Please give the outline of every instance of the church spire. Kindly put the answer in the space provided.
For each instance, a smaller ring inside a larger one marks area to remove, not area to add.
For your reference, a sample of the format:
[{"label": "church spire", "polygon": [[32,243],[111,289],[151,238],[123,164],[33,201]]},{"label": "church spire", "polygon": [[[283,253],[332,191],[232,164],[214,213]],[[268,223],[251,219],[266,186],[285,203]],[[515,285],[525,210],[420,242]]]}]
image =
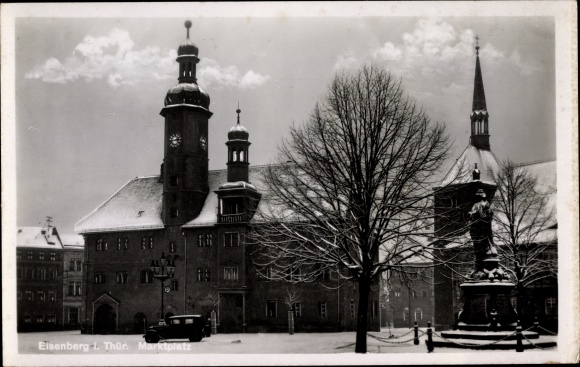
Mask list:
[{"label": "church spire", "polygon": [[483,81],[479,56],[479,37],[476,36],[476,61],[473,99],[471,116],[471,131],[470,144],[479,149],[490,150],[488,122],[489,115],[487,109]]}]

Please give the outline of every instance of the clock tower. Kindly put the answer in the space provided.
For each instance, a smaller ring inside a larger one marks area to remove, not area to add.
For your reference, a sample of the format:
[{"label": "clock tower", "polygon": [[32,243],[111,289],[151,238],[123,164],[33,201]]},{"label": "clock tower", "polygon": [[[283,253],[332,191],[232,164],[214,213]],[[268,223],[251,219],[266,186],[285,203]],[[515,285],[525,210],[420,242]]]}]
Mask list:
[{"label": "clock tower", "polygon": [[208,93],[197,85],[196,68],[198,61],[198,49],[189,38],[190,21],[186,21],[187,38],[179,47],[177,52],[178,56],[176,60],[179,64],[178,84],[168,91],[164,102],[165,106],[160,113],[165,119],[164,146],[164,158],[160,178],[163,182],[163,220],[166,225],[181,225],[195,218],[199,213],[203,205],[209,190],[208,181],[208,121],[212,114],[209,110],[210,99]]}]

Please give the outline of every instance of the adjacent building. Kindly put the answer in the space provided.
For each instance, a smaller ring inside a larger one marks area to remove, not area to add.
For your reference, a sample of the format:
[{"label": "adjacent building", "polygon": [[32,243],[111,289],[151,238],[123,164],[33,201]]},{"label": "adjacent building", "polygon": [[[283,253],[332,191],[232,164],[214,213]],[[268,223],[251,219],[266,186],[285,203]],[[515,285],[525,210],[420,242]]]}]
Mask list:
[{"label": "adjacent building", "polygon": [[17,283],[16,289],[17,293],[17,331],[35,331],[58,330],[62,327],[63,319],[62,259],[63,253],[63,246],[56,228],[49,225],[42,227],[20,227],[17,231],[16,257]]},{"label": "adjacent building", "polygon": [[63,280],[62,284],[63,304],[63,313],[62,317],[64,329],[80,329],[80,311],[82,306],[83,280],[82,271],[84,255],[84,241],[83,237],[79,235],[64,234],[60,236],[63,244]]},{"label": "adjacent building", "polygon": [[[83,236],[85,244],[81,321],[83,333],[142,333],[146,327],[172,315],[196,313],[209,316],[211,311],[217,312],[218,332],[266,332],[286,330],[289,308],[294,313],[296,331],[321,331],[356,330],[357,287],[352,284],[339,284],[339,277],[330,273],[313,283],[291,285],[283,281],[272,281],[258,274],[252,260],[252,247],[245,240],[255,213],[265,205],[261,197],[261,172],[264,167],[250,165],[250,149],[249,132],[240,122],[240,108],[237,112],[237,121],[229,131],[223,152],[228,169],[209,171],[208,166],[208,127],[211,116],[209,94],[197,84],[196,72],[199,50],[188,37],[190,24],[186,23],[187,39],[177,48],[178,84],[167,92],[161,112],[165,122],[164,135],[164,156],[159,175],[138,177],[129,181],[100,206],[77,223],[75,230]],[[369,330],[379,330],[378,290],[372,294],[369,309]],[[161,281],[151,269],[152,262],[166,262],[175,268],[173,276]],[[299,296],[288,301],[289,292]]]}]

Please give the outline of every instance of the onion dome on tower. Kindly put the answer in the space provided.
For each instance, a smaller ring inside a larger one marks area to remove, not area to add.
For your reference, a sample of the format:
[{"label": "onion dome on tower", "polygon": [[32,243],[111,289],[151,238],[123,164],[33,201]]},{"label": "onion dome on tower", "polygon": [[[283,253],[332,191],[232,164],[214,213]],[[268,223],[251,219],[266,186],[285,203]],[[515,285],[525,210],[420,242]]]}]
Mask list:
[{"label": "onion dome on tower", "polygon": [[165,100],[165,106],[178,105],[185,104],[199,106],[209,110],[210,99],[209,94],[197,85],[196,70],[196,66],[200,60],[198,57],[198,47],[189,39],[189,30],[192,24],[191,21],[186,21],[185,26],[187,30],[187,38],[179,47],[177,51],[178,56],[176,60],[179,64],[179,84],[170,89],[167,93]]},{"label": "onion dome on tower", "polygon": [[226,144],[228,148],[228,182],[235,182],[239,181],[248,182],[249,160],[248,153],[249,155],[249,147],[251,143],[248,140],[249,134],[246,128],[240,124],[240,112],[239,105],[236,112],[237,114],[237,124],[228,131],[228,141]]}]

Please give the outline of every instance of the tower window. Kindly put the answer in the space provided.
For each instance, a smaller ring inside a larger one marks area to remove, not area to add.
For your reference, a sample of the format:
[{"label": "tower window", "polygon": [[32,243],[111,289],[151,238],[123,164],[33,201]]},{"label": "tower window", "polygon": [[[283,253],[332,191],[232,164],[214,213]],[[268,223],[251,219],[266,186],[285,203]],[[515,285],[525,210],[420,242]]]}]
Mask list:
[{"label": "tower window", "polygon": [[173,186],[178,186],[179,184],[179,177],[175,175],[170,177],[170,185]]},{"label": "tower window", "polygon": [[175,253],[177,251],[176,246],[176,242],[173,241],[169,243],[169,252],[171,253]]},{"label": "tower window", "polygon": [[224,236],[224,246],[227,247],[239,247],[239,234],[237,233],[225,233]]},{"label": "tower window", "polygon": [[178,209],[176,208],[171,208],[170,211],[170,216],[171,218],[175,218],[178,217]]},{"label": "tower window", "polygon": [[245,153],[242,149],[242,151],[240,151],[240,161],[244,162],[245,160]]}]

